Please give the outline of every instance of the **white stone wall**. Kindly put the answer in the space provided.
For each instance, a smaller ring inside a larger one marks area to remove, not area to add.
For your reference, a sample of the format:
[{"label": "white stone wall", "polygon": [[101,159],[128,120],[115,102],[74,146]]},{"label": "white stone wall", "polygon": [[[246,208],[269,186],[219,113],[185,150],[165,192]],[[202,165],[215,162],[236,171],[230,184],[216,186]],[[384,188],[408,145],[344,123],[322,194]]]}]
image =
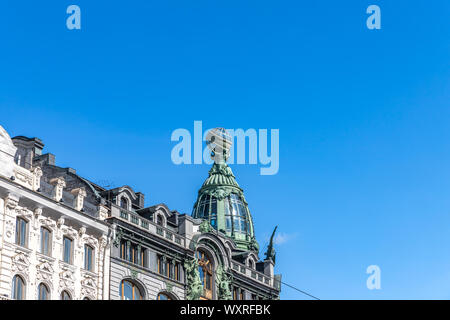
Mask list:
[{"label": "white stone wall", "polygon": [[[19,205],[18,197],[10,195],[4,199],[0,199],[0,228],[1,232],[0,245],[0,295],[11,297],[12,281],[15,274],[20,275],[26,282],[26,299],[38,299],[38,287],[39,283],[45,283],[50,291],[50,299],[59,300],[62,290],[70,292],[72,299],[82,299],[86,297],[90,299],[103,299],[108,285],[104,280],[104,276],[109,279],[109,252],[106,235],[98,239],[88,234],[85,227],[76,230],[70,226],[66,225],[64,219],[54,220],[44,215],[45,209],[37,209],[33,210]],[[26,248],[15,244],[16,217],[21,217],[28,222],[28,243]],[[40,232],[42,225],[51,230],[52,245],[50,257],[40,253]],[[63,262],[63,236],[69,236],[73,241],[73,264]],[[90,271],[84,270],[84,244],[90,245],[94,250],[94,270]]]}]

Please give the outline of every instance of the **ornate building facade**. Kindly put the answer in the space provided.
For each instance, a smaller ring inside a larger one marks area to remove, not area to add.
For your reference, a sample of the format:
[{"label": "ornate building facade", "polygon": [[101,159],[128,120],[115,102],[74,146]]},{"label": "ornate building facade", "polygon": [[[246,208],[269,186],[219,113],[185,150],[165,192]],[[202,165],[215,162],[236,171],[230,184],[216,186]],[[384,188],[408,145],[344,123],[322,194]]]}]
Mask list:
[{"label": "ornate building facade", "polygon": [[236,181],[230,167],[223,161],[215,162],[200,190],[191,215],[182,214],[162,204],[145,207],[143,194],[127,186],[111,189],[104,188],[76,174],[76,169],[56,167],[54,154],[42,154],[44,144],[38,139],[19,136],[12,139],[0,125],[0,299],[131,299],[135,300],[202,299],[225,299],[243,300],[278,299],[281,287],[281,276],[274,274],[275,256],[272,240],[263,260],[259,256],[259,246],[255,238],[253,221],[243,190]]}]

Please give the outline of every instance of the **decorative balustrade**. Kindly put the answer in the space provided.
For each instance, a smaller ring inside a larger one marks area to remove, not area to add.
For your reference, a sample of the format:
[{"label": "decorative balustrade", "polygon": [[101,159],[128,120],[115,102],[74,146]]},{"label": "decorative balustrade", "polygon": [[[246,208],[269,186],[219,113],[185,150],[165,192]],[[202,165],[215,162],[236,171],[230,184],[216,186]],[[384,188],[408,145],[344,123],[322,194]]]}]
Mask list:
[{"label": "decorative balustrade", "polygon": [[155,234],[164,238],[169,241],[175,242],[177,245],[184,246],[185,242],[183,237],[177,235],[172,231],[156,224],[152,221],[144,218],[139,215],[123,209],[118,210],[112,210],[111,212],[112,216],[115,216],[132,224],[140,228],[145,229],[145,231]]},{"label": "decorative balustrade", "polygon": [[233,261],[232,265],[232,269],[248,277],[250,277],[255,280],[269,286],[276,286],[275,282],[271,280],[271,278],[262,273],[259,272],[253,269],[249,268],[242,264]]}]

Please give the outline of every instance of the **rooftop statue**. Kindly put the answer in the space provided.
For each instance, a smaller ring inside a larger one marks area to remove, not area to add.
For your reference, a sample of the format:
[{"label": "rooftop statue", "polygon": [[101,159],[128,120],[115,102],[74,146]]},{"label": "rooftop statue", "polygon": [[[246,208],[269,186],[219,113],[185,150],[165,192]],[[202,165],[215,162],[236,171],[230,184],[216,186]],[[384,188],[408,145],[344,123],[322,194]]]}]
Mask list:
[{"label": "rooftop statue", "polygon": [[274,236],[277,229],[277,226],[276,226],[271,236],[267,251],[266,250],[266,254],[265,252],[266,258],[264,259],[268,260],[271,259],[274,263],[275,265],[276,255],[276,254],[273,243]]}]

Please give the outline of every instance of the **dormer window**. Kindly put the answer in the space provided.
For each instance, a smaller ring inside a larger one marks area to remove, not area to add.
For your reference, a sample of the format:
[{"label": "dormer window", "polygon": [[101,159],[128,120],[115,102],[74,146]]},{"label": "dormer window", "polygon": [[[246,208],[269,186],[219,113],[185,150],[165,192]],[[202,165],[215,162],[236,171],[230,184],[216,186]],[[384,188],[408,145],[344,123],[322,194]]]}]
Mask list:
[{"label": "dormer window", "polygon": [[128,210],[129,206],[128,208],[128,201],[125,197],[121,197],[120,202],[120,207],[126,210]]}]

